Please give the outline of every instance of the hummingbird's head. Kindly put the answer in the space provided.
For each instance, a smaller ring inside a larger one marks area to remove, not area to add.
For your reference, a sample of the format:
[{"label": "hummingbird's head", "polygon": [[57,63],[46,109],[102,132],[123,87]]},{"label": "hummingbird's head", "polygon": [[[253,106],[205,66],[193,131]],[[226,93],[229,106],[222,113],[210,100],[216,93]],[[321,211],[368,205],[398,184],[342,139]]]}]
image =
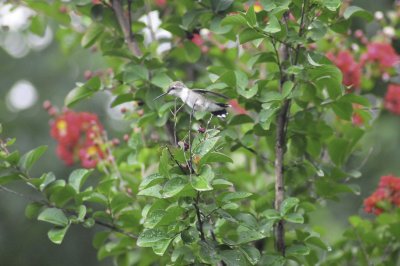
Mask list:
[{"label": "hummingbird's head", "polygon": [[185,88],[187,88],[185,84],[183,82],[179,81],[175,81],[170,84],[167,91],[167,94],[172,95],[178,96]]}]

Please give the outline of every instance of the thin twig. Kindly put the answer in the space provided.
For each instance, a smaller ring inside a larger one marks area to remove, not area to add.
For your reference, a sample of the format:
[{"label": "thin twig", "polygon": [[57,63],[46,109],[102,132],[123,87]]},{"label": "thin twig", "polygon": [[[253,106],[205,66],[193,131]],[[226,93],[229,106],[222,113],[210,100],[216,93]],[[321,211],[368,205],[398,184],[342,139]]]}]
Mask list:
[{"label": "thin twig", "polygon": [[200,193],[201,192],[197,191],[197,196],[195,202],[193,204],[195,208],[196,212],[196,214],[198,222],[198,228],[197,228],[200,234],[200,239],[203,241],[205,241],[205,237],[203,229],[203,222],[201,216],[200,210],[198,205],[200,198]]},{"label": "thin twig", "polygon": [[[48,207],[55,207],[50,202],[43,200],[37,200],[26,195],[8,188],[0,185],[0,190],[2,190],[6,192],[17,196],[29,201],[33,203],[37,203]],[[95,224],[111,229],[111,230],[125,235],[134,239],[137,239],[138,237],[132,233],[126,232],[119,228],[114,225],[95,219],[93,219],[95,223]],[[67,213],[70,213],[70,211],[62,209],[61,210]],[[85,217],[86,220],[89,217]]]},{"label": "thin twig", "polygon": [[176,159],[170,150],[168,146],[166,146],[167,150],[168,151],[170,156],[174,161],[180,169],[181,170],[183,174],[187,174],[187,173],[183,167]]},{"label": "thin twig", "polygon": [[[112,8],[117,18],[119,24],[124,35],[125,42],[127,43],[128,48],[134,56],[141,57],[142,53],[135,39],[131,28],[130,19],[125,16],[123,7],[122,2],[121,0],[112,0]],[[130,14],[130,9],[129,12]]]}]

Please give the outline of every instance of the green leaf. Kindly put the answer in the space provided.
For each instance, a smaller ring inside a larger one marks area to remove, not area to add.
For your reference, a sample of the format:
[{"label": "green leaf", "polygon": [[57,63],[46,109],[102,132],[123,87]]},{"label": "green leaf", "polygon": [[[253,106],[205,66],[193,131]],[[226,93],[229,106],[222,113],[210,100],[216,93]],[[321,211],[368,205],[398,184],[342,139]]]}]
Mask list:
[{"label": "green leaf", "polygon": [[183,190],[183,189],[186,185],[188,183],[187,179],[184,178],[180,176],[176,176],[174,177],[168,181],[166,183],[163,188],[163,198],[167,198],[172,197],[179,193],[179,192]]},{"label": "green leaf", "polygon": [[355,93],[348,93],[341,97],[340,100],[342,102],[347,102],[360,104],[360,105],[368,107],[371,106],[369,99],[363,96],[354,94]]},{"label": "green leaf", "polygon": [[61,244],[67,231],[68,231],[69,225],[63,228],[55,228],[51,229],[48,233],[48,236],[51,241],[56,244]]},{"label": "green leaf", "polygon": [[45,33],[45,32],[47,25],[46,21],[45,16],[37,15],[31,19],[31,23],[29,28],[31,32],[39,36],[43,36]]},{"label": "green leaf", "polygon": [[259,39],[263,39],[264,37],[265,36],[260,33],[259,33],[253,29],[249,28],[246,28],[245,30],[240,33],[239,38],[240,44],[243,44],[247,42]]},{"label": "green leaf", "polygon": [[162,198],[160,191],[162,190],[162,186],[158,184],[153,186],[152,186],[142,190],[138,192],[137,196],[146,196],[158,198]]},{"label": "green leaf", "polygon": [[279,21],[274,15],[270,15],[269,18],[268,24],[267,25],[264,29],[265,32],[273,34],[281,31],[281,26]]},{"label": "green leaf", "polygon": [[335,114],[342,119],[349,121],[351,120],[353,112],[352,104],[348,102],[338,101],[330,104],[331,107]]},{"label": "green leaf", "polygon": [[309,236],[305,241],[306,244],[308,245],[312,245],[320,248],[327,251],[330,251],[331,248],[322,241],[319,236]]},{"label": "green leaf", "polygon": [[197,155],[202,156],[206,155],[207,153],[211,151],[216,144],[220,137],[216,136],[218,137],[214,137],[208,138],[204,141],[197,144],[199,145],[193,145],[193,153]]},{"label": "green leaf", "polygon": [[166,177],[170,178],[169,165],[169,154],[167,148],[163,149],[162,154],[160,158],[159,167],[159,171],[161,175]]},{"label": "green leaf", "polygon": [[19,174],[15,173],[16,174],[11,174],[3,176],[0,176],[0,185],[4,185],[9,183],[13,181],[21,180],[21,178]]},{"label": "green leaf", "polygon": [[290,198],[287,198],[282,202],[280,210],[281,216],[285,216],[290,210],[299,204],[299,199],[292,197],[288,197]]},{"label": "green leaf", "polygon": [[248,266],[247,261],[243,254],[238,250],[223,250],[223,251],[219,253],[222,259],[227,265],[234,266]]},{"label": "green leaf", "polygon": [[125,83],[129,83],[138,80],[148,80],[149,76],[149,72],[147,68],[144,66],[131,63],[126,66],[126,70],[124,73],[124,81]]},{"label": "green leaf", "polygon": [[197,45],[190,41],[185,41],[184,43],[185,55],[188,62],[193,63],[197,62],[200,59],[201,55],[201,51],[199,47]]},{"label": "green leaf", "polygon": [[231,201],[234,200],[240,200],[251,196],[252,194],[253,193],[245,192],[229,192],[222,197],[222,201],[225,202]]},{"label": "green leaf", "polygon": [[142,190],[146,188],[151,185],[154,185],[161,182],[166,178],[158,173],[147,176],[142,182],[141,182],[139,186],[139,190]]},{"label": "green leaf", "polygon": [[314,61],[314,60],[311,56],[309,52],[307,55],[307,59],[309,63],[313,66],[320,67],[318,66],[322,66],[322,64],[320,64]]},{"label": "green leaf", "polygon": [[311,249],[304,245],[294,245],[289,247],[288,247],[286,251],[286,255],[289,256],[305,256],[309,254]]},{"label": "green leaf", "polygon": [[193,176],[191,182],[192,187],[196,190],[199,191],[208,191],[213,190],[213,188],[210,183],[210,181],[205,178],[205,177],[201,175],[199,176]]},{"label": "green leaf", "polygon": [[243,246],[238,249],[244,254],[247,259],[252,265],[256,265],[260,260],[261,256],[260,251],[256,248],[252,246]]},{"label": "green leaf", "polygon": [[104,31],[104,26],[103,28],[102,24],[96,23],[92,23],[89,27],[86,32],[83,36],[81,41],[81,45],[85,48],[89,48],[90,47],[94,44]]},{"label": "green leaf", "polygon": [[151,79],[151,83],[156,86],[162,88],[166,89],[170,85],[173,80],[165,73],[158,73]]},{"label": "green leaf", "polygon": [[32,219],[37,218],[37,217],[42,206],[40,203],[34,202],[35,203],[30,203],[26,206],[25,211],[25,215],[28,219]]},{"label": "green leaf", "polygon": [[44,191],[45,188],[54,181],[56,180],[56,179],[55,175],[51,172],[50,173],[46,173],[40,178],[41,184],[40,182],[39,189],[40,191]]},{"label": "green leaf", "polygon": [[328,9],[332,11],[336,11],[340,6],[341,4],[341,0],[324,0],[322,1],[324,6]]},{"label": "green leaf", "polygon": [[254,26],[257,25],[257,19],[256,14],[254,10],[254,6],[252,4],[248,9],[246,13],[246,19],[248,23],[250,26]]},{"label": "green leaf", "polygon": [[209,152],[200,159],[199,166],[200,167],[206,164],[218,162],[225,163],[233,163],[233,160],[228,156],[222,153],[218,152]]},{"label": "green leaf", "polygon": [[262,215],[268,219],[269,220],[274,220],[272,221],[280,220],[281,218],[281,216],[279,212],[274,209],[269,209],[262,212]]},{"label": "green leaf", "polygon": [[264,130],[268,130],[270,128],[270,124],[271,124],[275,117],[275,115],[279,109],[279,107],[272,107],[268,109],[262,109],[259,115],[259,118],[260,124]]},{"label": "green leaf", "polygon": [[238,114],[240,115],[233,116],[231,120],[229,121],[229,125],[233,126],[243,124],[250,123],[254,123],[254,120],[249,116],[245,114]]},{"label": "green leaf", "polygon": [[58,226],[63,227],[67,226],[69,224],[69,220],[61,210],[56,208],[47,208],[39,214],[38,219],[40,221],[44,221]]},{"label": "green leaf", "polygon": [[152,246],[152,248],[155,254],[159,256],[163,256],[165,252],[168,248],[169,244],[171,243],[172,239],[164,239],[166,240],[161,240],[156,243],[156,244]]},{"label": "green leaf", "polygon": [[224,11],[230,7],[234,1],[235,0],[212,0],[211,3],[213,9],[215,13],[217,13],[221,11]]},{"label": "green leaf", "polygon": [[132,102],[135,98],[133,93],[127,93],[125,94],[121,94],[116,97],[112,102],[111,105],[111,107],[114,107],[127,102]]},{"label": "green leaf", "polygon": [[86,180],[93,171],[93,169],[89,170],[90,169],[75,169],[70,175],[68,179],[68,182],[71,187],[72,187],[78,194],[82,186],[85,182]]},{"label": "green leaf", "polygon": [[96,76],[92,78],[83,85],[77,85],[79,86],[70,91],[66,97],[64,102],[66,106],[70,107],[80,101],[84,99],[88,99],[89,98],[95,93],[99,90],[101,89],[101,82],[100,78]]},{"label": "green leaf", "polygon": [[144,225],[147,228],[153,228],[158,225],[158,224],[163,218],[167,213],[167,211],[161,209],[157,209],[147,214],[146,219]]},{"label": "green leaf", "polygon": [[233,15],[229,15],[224,18],[221,22],[221,24],[222,26],[227,25],[236,25],[243,26],[247,25],[247,21],[245,17],[241,14],[235,14]]},{"label": "green leaf", "polygon": [[337,165],[342,165],[347,157],[348,155],[348,146],[349,144],[347,140],[343,139],[334,139],[328,143],[328,153],[332,161]]},{"label": "green leaf", "polygon": [[360,17],[364,19],[368,22],[372,21],[373,19],[373,15],[369,12],[357,6],[349,6],[345,11],[343,14],[343,17],[347,20],[354,16]]},{"label": "green leaf", "polygon": [[242,87],[237,87],[237,92],[241,95],[247,99],[249,99],[253,97],[257,94],[258,90],[258,84],[254,85],[250,88]]},{"label": "green leaf", "polygon": [[342,95],[342,74],[340,70],[336,66],[330,65],[323,65],[323,66],[310,69],[309,72],[310,78],[314,83],[319,90],[321,91],[325,89],[327,90],[329,95],[331,99],[336,99],[337,97]]},{"label": "green leaf", "polygon": [[26,171],[29,171],[30,169],[33,165],[44,153],[47,149],[47,146],[41,146],[39,147],[34,149],[23,155],[21,159],[19,160],[18,165],[21,168]]},{"label": "green leaf", "polygon": [[157,242],[165,240],[169,239],[168,238],[168,236],[166,232],[158,228],[155,228],[151,229],[147,229],[140,234],[138,239],[137,241],[137,245],[141,247],[152,247],[157,245]]},{"label": "green leaf", "polygon": [[304,218],[301,214],[297,213],[291,213],[289,214],[288,214],[284,216],[284,220],[288,221],[287,222],[303,224],[304,222]]}]

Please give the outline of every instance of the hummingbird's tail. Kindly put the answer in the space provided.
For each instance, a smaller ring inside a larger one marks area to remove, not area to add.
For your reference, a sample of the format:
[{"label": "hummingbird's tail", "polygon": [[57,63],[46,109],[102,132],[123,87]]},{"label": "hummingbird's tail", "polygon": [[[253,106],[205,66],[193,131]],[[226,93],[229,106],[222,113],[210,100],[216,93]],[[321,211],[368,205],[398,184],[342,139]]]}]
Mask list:
[{"label": "hummingbird's tail", "polygon": [[212,114],[218,117],[224,119],[222,118],[226,118],[227,114],[227,110],[226,109],[222,109],[217,111],[212,112]]},{"label": "hummingbird's tail", "polygon": [[217,105],[222,108],[222,109],[212,112],[212,114],[218,117],[223,119],[226,118],[227,114],[227,112],[226,108],[231,107],[231,105],[223,103],[216,103],[216,105]]}]

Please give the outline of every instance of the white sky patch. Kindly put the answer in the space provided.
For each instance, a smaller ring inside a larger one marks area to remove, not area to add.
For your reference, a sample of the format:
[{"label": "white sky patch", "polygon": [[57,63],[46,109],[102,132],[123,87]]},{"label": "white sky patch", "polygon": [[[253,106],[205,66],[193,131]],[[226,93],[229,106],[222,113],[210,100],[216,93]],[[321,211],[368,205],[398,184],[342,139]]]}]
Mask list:
[{"label": "white sky patch", "polygon": [[36,89],[33,85],[33,84],[28,81],[24,80],[20,80],[14,84],[7,95],[7,104],[10,110],[13,111],[19,111],[27,109],[31,107],[37,102],[38,98],[38,94]]},{"label": "white sky patch", "polygon": [[[138,19],[140,21],[147,25],[147,27],[143,29],[145,46],[151,44],[153,41],[158,40],[172,39],[172,34],[169,32],[165,30],[160,28],[161,22],[158,11],[152,11]],[[163,53],[163,52],[171,49],[171,43],[169,42],[161,42],[157,49],[157,53],[159,54]]]}]

